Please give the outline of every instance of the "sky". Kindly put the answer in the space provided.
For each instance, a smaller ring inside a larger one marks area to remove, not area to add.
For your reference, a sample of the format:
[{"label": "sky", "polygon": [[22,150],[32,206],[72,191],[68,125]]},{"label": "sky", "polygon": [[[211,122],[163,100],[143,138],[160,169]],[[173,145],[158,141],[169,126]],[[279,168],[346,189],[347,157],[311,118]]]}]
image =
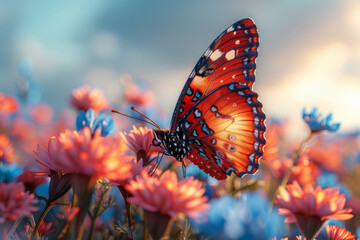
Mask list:
[{"label": "sky", "polygon": [[143,1],[120,0],[94,1],[83,0],[77,1],[38,1],[26,2],[16,1],[0,1],[0,91],[9,94],[16,94],[16,84],[19,78],[18,67],[20,62],[25,59],[32,62],[34,76],[42,91],[42,101],[48,103],[58,112],[69,105],[67,100],[73,89],[85,84],[102,89],[115,106],[120,102],[125,86],[129,81],[133,81],[150,90],[154,93],[157,102],[164,110],[170,121],[171,116],[178,97],[187,78],[198,59],[214,39],[225,29],[238,20],[249,17],[255,21],[260,35],[259,55],[257,60],[256,81],[254,88],[264,106],[264,110],[269,118],[290,119],[295,133],[305,129],[301,119],[302,109],[316,107],[325,114],[332,112],[334,120],[342,123],[341,131],[346,132],[360,129],[360,1],[354,0],[293,0],[254,0],[240,1],[196,0],[171,1],[165,0]]}]

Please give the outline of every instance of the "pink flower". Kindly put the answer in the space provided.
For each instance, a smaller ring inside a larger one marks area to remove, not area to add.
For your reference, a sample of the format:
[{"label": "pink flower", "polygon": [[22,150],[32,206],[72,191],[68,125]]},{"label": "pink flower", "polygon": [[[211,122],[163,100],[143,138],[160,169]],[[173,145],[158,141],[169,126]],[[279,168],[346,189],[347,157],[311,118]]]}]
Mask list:
[{"label": "pink flower", "polygon": [[46,182],[46,181],[43,177],[39,177],[34,174],[29,170],[27,170],[25,171],[17,177],[16,181],[18,182],[22,182],[24,184],[26,191],[33,193],[36,187]]},{"label": "pink flower", "polygon": [[[136,155],[138,160],[142,158],[145,159],[144,164],[147,165],[147,158],[152,154],[157,152],[161,150],[159,147],[155,147],[153,146],[149,149],[149,147],[152,143],[153,138],[154,140],[153,130],[145,126],[146,127],[142,127],[136,128],[133,124],[133,129],[128,133],[124,132],[119,134],[128,146]],[[146,154],[148,150],[149,150],[147,157]]]},{"label": "pink flower", "polygon": [[109,108],[109,104],[103,93],[100,89],[96,88],[91,89],[89,86],[85,85],[83,86],[78,88],[73,91],[72,94],[70,98],[70,103],[79,110],[84,110],[85,112],[90,108],[91,108],[96,112],[98,112]]},{"label": "pink flower", "polygon": [[[42,221],[39,228],[37,232],[38,232],[40,236],[44,236],[54,232],[57,230],[54,228],[50,229],[52,226],[52,222],[48,222]],[[29,223],[28,222],[25,226],[26,232],[30,233],[28,234],[30,235],[32,233],[33,229]]]},{"label": "pink flower", "polygon": [[38,124],[41,125],[47,124],[51,123],[54,113],[53,109],[48,105],[43,103],[41,103],[34,106],[29,109],[29,114],[33,121]]},{"label": "pink flower", "polygon": [[36,131],[34,124],[24,119],[20,118],[16,118],[11,122],[10,129],[10,135],[15,138],[24,141],[34,139]]},{"label": "pink flower", "polygon": [[303,190],[296,180],[292,184],[288,184],[285,190],[281,185],[279,188],[279,193],[274,201],[279,207],[279,214],[286,216],[285,223],[297,223],[299,227],[307,238],[310,239],[316,235],[326,220],[330,219],[345,220],[352,218],[352,209],[344,209],[346,199],[345,199],[344,194],[340,194],[337,188],[329,188],[323,189],[318,185],[314,190],[312,186],[307,185]]},{"label": "pink flower", "polygon": [[[150,173],[152,170],[153,166],[149,165],[144,167],[143,163],[143,159],[139,159],[141,160],[138,162],[131,156],[128,156],[129,160],[128,162],[131,164],[131,169],[127,178],[126,179],[122,178],[118,179],[119,178],[113,178],[115,179],[109,178],[110,182],[109,186],[124,186],[130,182],[131,180],[135,180],[137,176],[141,174],[143,171],[147,173]],[[153,177],[157,177],[159,176],[161,171],[158,169],[156,169],[155,173],[154,171]]]},{"label": "pink flower", "polygon": [[86,127],[79,131],[61,133],[59,137],[59,141],[62,147],[61,151],[57,152],[55,159],[55,164],[58,169],[69,173],[74,173],[90,177],[99,178],[97,177],[122,178],[127,178],[128,175],[131,168],[131,164],[127,163],[121,152],[118,148],[117,141],[109,137],[101,137],[99,130],[92,136],[90,129]]},{"label": "pink flower", "polygon": [[6,221],[12,221],[16,220],[20,216],[30,216],[34,212],[39,209],[33,205],[39,201],[34,199],[34,195],[24,191],[26,187],[21,183],[12,182],[8,184],[4,183],[0,183],[0,223],[4,223]]},{"label": "pink flower", "polygon": [[339,228],[338,226],[332,225],[331,226],[327,225],[326,224],[326,229],[329,239],[330,240],[352,240],[356,239],[356,236],[354,235],[352,235],[352,233],[346,230],[345,227]]},{"label": "pink flower", "polygon": [[203,196],[205,192],[205,188],[202,187],[202,183],[192,177],[178,181],[176,174],[174,172],[166,171],[159,179],[149,176],[144,170],[137,178],[136,180],[131,180],[129,184],[125,186],[126,190],[132,195],[128,199],[128,201],[138,205],[150,212],[155,212],[175,218],[178,214],[182,213],[190,217],[198,220],[202,219],[206,214],[210,206],[206,203],[207,197]]},{"label": "pink flower", "polygon": [[[295,239],[300,240],[307,240],[307,238],[300,235],[299,235],[295,237],[297,238]],[[312,239],[315,240],[317,239]]]},{"label": "pink flower", "polygon": [[0,161],[3,161],[7,163],[11,163],[15,162],[15,150],[7,135],[3,134],[0,134]]},{"label": "pink flower", "polygon": [[56,158],[56,154],[61,151],[62,151],[62,147],[60,142],[58,138],[56,137],[52,137],[49,139],[48,146],[48,150],[39,145],[37,147],[37,151],[34,151],[34,155],[35,159],[39,166],[43,171],[37,172],[47,175],[50,173],[50,170],[57,171],[62,171],[61,166],[60,168],[57,164]]},{"label": "pink flower", "polygon": [[148,91],[145,91],[141,89],[136,85],[132,84],[126,88],[124,96],[125,100],[126,101],[131,104],[138,106],[141,106],[145,108],[150,105],[154,104],[155,98],[152,92]]}]

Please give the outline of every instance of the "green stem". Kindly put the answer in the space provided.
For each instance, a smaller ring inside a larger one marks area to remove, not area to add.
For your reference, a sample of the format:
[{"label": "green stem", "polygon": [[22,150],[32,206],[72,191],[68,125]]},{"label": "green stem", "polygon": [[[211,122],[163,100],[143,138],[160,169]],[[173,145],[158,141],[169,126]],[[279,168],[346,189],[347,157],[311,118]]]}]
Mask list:
[{"label": "green stem", "polygon": [[118,188],[120,191],[124,199],[126,211],[127,213],[128,222],[129,232],[129,238],[132,240],[133,238],[132,220],[131,217],[131,203],[128,202],[127,199],[128,194],[124,187],[119,185]]},{"label": "green stem", "polygon": [[[73,221],[74,218],[69,222],[68,227],[66,231],[65,237],[64,238],[65,240],[69,240],[70,239],[70,235]],[[75,206],[77,198],[76,199],[76,194],[73,192],[75,191],[73,191],[71,203],[70,207],[72,210]]]},{"label": "green stem", "polygon": [[143,232],[143,238],[144,240],[148,240],[148,233],[147,222],[147,218],[146,214],[147,214],[145,210],[144,212],[144,217]]},{"label": "green stem", "polygon": [[132,226],[131,210],[131,203],[129,203],[126,199],[125,201],[125,205],[127,213],[128,220],[129,230],[130,236],[129,236],[131,240],[133,239]]},{"label": "green stem", "polygon": [[97,203],[94,211],[94,215],[92,217],[91,214],[89,214],[91,219],[91,224],[90,233],[88,239],[89,240],[90,240],[94,237],[93,236],[95,229],[95,225],[96,219],[99,215],[99,211],[100,207],[103,203],[104,197],[106,193],[107,192],[103,193],[102,193],[99,201],[98,204]]},{"label": "green stem", "polygon": [[43,220],[50,209],[56,205],[55,202],[50,202],[50,204],[49,202],[40,216],[32,233],[30,239],[31,239],[35,236],[36,239],[40,239],[40,237],[38,233],[39,228]]},{"label": "green stem", "polygon": [[10,222],[6,221],[4,224],[0,224],[0,230],[1,228],[3,230],[3,234],[2,235],[3,239],[10,239],[10,234],[9,236],[8,230],[10,226]]},{"label": "green stem", "polygon": [[[279,186],[284,187],[286,186],[290,178],[292,171],[297,163],[305,147],[305,143],[306,144],[312,139],[313,135],[313,133],[312,133],[299,145],[300,146],[296,148],[292,158],[293,158],[293,163],[291,167],[287,170]],[[272,207],[275,205],[275,201],[276,197],[278,194],[278,188],[277,188],[272,198]]]}]

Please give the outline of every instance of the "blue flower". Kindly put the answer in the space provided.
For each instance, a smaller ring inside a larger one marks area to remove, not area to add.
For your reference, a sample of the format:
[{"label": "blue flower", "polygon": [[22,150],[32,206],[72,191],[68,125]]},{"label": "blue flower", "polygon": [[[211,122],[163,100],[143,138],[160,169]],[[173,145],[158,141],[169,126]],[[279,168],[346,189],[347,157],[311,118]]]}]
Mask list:
[{"label": "blue flower", "polygon": [[41,90],[37,83],[32,75],[32,68],[33,70],[32,62],[28,59],[24,59],[19,63],[18,70],[21,77],[19,78],[17,86],[20,97],[24,102],[25,103],[38,103],[41,99],[42,93],[41,95]]},{"label": "blue flower", "polygon": [[23,170],[15,163],[13,164],[9,164],[3,163],[1,164],[0,165],[0,182],[4,182],[7,183],[12,182],[16,180],[17,176],[21,174]]},{"label": "blue flower", "polygon": [[206,181],[211,178],[212,179],[213,179],[212,177],[203,171],[199,169],[196,165],[191,163],[186,168],[186,175],[189,176],[194,176],[194,178],[202,181]]},{"label": "blue flower", "polygon": [[332,114],[328,114],[325,118],[322,118],[320,113],[318,113],[318,109],[317,108],[313,108],[308,114],[305,109],[304,107],[303,112],[303,118],[310,128],[312,132],[316,132],[326,130],[332,132],[334,132],[338,130],[340,126],[340,123],[332,123]]},{"label": "blue flower", "polygon": [[91,131],[93,135],[97,129],[99,129],[103,137],[108,136],[114,134],[117,130],[117,128],[114,122],[115,121],[108,116],[107,117],[104,113],[100,113],[96,118],[94,112],[92,109],[88,109],[86,113],[82,110],[79,112],[76,121],[76,130],[78,131],[82,129],[87,126]]},{"label": "blue flower", "polygon": [[285,231],[285,224],[283,224],[283,217],[278,215],[275,209],[270,212],[271,204],[264,196],[256,192],[243,193],[240,197],[234,198],[233,196],[227,195],[214,199],[209,202],[211,206],[208,217],[208,221],[204,223],[199,223],[193,222],[194,227],[198,229],[202,234],[212,239],[270,239],[277,235],[279,237],[284,235]]}]

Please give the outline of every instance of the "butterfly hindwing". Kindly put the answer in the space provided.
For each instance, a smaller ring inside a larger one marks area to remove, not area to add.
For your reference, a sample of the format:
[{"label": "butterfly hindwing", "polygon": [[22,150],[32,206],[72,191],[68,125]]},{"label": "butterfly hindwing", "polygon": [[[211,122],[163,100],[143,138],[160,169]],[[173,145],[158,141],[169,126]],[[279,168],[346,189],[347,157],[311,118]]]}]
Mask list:
[{"label": "butterfly hindwing", "polygon": [[196,64],[187,81],[176,105],[174,113],[172,118],[170,131],[173,132],[179,121],[194,104],[203,96],[220,86],[235,81],[248,86],[251,88],[255,78],[254,74],[256,65],[255,60],[257,56],[257,48],[259,44],[259,39],[256,27],[254,23],[251,19],[245,19],[237,22],[232,25],[219,35],[205,52]]},{"label": "butterfly hindwing", "polygon": [[257,94],[253,92],[248,86],[241,85],[237,82],[232,82],[219,87],[210,92],[194,104],[179,123],[179,130],[186,134],[187,144],[191,147],[187,157],[202,170],[218,179],[224,179],[233,172],[239,176],[248,173],[254,173],[258,168],[258,160],[262,155],[265,142],[264,135],[265,128],[264,124],[265,116],[261,109],[262,105],[257,99]]}]

